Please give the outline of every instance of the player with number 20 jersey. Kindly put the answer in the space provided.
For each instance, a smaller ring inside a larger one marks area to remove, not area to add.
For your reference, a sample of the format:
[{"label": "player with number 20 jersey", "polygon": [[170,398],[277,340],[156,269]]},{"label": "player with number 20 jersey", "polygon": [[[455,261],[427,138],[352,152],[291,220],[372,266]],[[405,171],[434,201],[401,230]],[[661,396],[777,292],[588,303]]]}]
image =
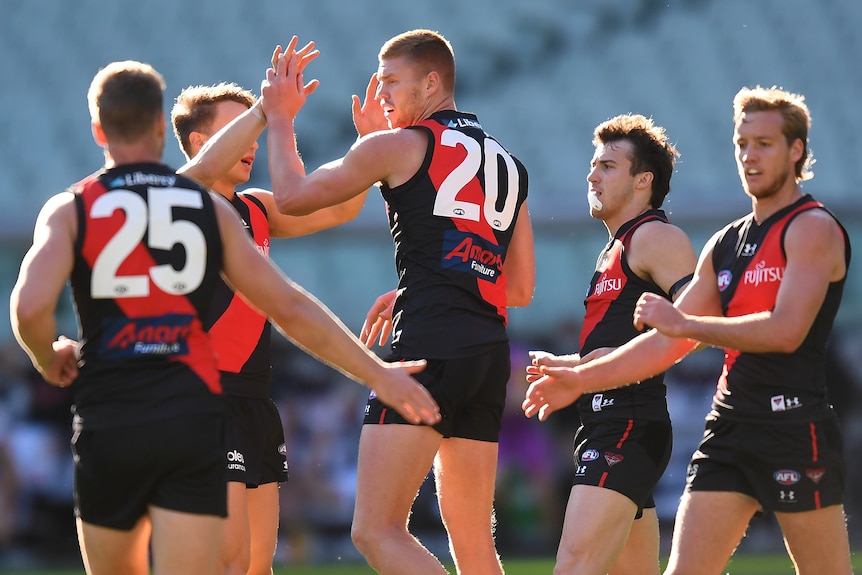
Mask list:
[{"label": "player with number 20 jersey", "polygon": [[383,187],[382,194],[387,203],[389,220],[396,251],[396,265],[399,277],[398,294],[394,309],[393,352],[406,357],[451,358],[468,356],[492,344],[506,342],[506,279],[502,269],[518,212],[527,195],[527,172],[523,165],[494,139],[484,132],[475,115],[448,110],[439,112],[412,128],[428,132],[429,144],[423,166],[411,180],[395,188]]},{"label": "player with number 20 jersey", "polygon": [[[525,166],[483,130],[474,114],[442,109],[410,129],[426,131],[429,143],[422,166],[410,180],[396,187],[383,186],[381,191],[387,205],[399,282],[393,310],[392,360],[426,358],[430,366],[416,376],[431,392],[440,406],[443,420],[435,428],[446,437],[454,436],[485,441],[497,441],[510,371],[509,347],[506,331],[507,317],[506,277],[502,269],[521,206],[526,201],[528,181]],[[366,410],[366,423],[403,423],[398,415],[379,403],[373,395]]]}]

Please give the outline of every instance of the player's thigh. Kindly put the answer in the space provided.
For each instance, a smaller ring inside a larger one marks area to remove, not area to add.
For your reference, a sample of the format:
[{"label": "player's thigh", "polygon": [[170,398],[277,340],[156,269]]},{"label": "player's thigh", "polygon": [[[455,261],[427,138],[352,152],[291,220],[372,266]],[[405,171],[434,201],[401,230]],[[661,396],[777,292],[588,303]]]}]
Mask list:
[{"label": "player's thigh", "polygon": [[466,522],[472,523],[478,520],[487,525],[491,520],[498,456],[498,446],[497,442],[479,441],[455,437],[442,440],[439,448],[434,468],[438,499],[443,517],[448,526],[455,527]]},{"label": "player's thigh", "polygon": [[263,484],[256,488],[246,490],[248,507],[248,521],[251,537],[251,573],[267,572],[267,568],[271,567],[277,543],[279,516],[279,484],[274,482]]},{"label": "player's thigh", "polygon": [[643,509],[642,516],[634,521],[622,551],[617,558],[612,568],[608,571],[609,575],[659,575],[660,571],[659,555],[660,541],[659,523],[655,507]]},{"label": "player's thigh", "polygon": [[151,524],[148,517],[141,517],[131,530],[122,530],[99,526],[82,521],[80,518],[76,520],[79,542],[86,570],[89,575],[113,575],[120,573],[131,575],[149,575],[149,548],[151,529]]},{"label": "player's thigh", "polygon": [[365,424],[360,435],[357,474],[357,487],[354,517],[354,527],[366,528],[376,524],[398,524],[403,527],[419,488],[430,470],[442,438],[440,434],[431,427],[405,424],[389,424],[383,425]]},{"label": "player's thigh", "polygon": [[793,513],[776,512],[776,517],[782,529],[787,549],[793,560],[800,575],[817,575],[823,573],[842,575],[851,573],[850,553],[845,514],[842,505],[833,505],[818,510]]},{"label": "player's thigh", "polygon": [[223,518],[216,516],[182,512],[151,506],[149,512],[152,523],[152,534],[151,543],[153,562],[153,575],[210,575],[218,571],[219,555],[218,549],[223,533]]},{"label": "player's thigh", "polygon": [[724,567],[744,535],[751,518],[758,509],[758,502],[753,498],[736,492],[702,491],[686,491],[682,496],[675,521],[671,553],[666,575],[709,575],[721,573]]},{"label": "player's thigh", "polygon": [[247,568],[249,559],[250,536],[251,538],[246,485],[243,483],[230,480],[227,484],[228,502],[228,515],[223,524],[223,535],[220,547],[220,554],[222,565],[232,567],[236,566],[244,572]]},{"label": "player's thigh", "polygon": [[622,550],[628,537],[638,506],[629,498],[614,490],[590,485],[575,485],[571,489],[567,505],[562,534],[557,555],[557,573],[590,573],[607,572]]}]

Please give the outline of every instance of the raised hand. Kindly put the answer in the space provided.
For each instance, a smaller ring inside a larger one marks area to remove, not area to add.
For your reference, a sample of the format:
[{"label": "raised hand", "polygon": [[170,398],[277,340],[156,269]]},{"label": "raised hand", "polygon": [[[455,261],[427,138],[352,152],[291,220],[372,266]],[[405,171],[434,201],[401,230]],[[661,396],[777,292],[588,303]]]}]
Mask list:
[{"label": "raised hand", "polygon": [[311,51],[313,44],[308,44],[299,52],[294,51],[298,39],[294,36],[286,49],[282,52],[280,46],[275,49],[272,56],[274,67],[266,70],[266,78],[261,85],[261,98],[263,109],[268,121],[272,123],[275,119],[281,117],[292,121],[306,101],[307,97],[315,91],[319,85],[319,81],[315,79],[305,84],[303,78],[303,68],[318,55],[317,51]]},{"label": "raised hand", "polygon": [[[298,59],[298,71],[301,73],[310,62],[319,56],[319,50],[314,50],[315,43],[311,40],[301,49],[296,52]],[[277,67],[278,57],[282,52],[282,46],[278,45],[274,50],[271,60],[273,70]],[[294,50],[298,42],[298,38],[294,36],[283,53],[287,53]]]},{"label": "raised hand", "polygon": [[361,137],[373,132],[391,129],[380,104],[380,100],[377,96],[378,77],[376,73],[373,73],[367,87],[364,101],[361,101],[358,95],[352,95],[352,112],[353,122],[359,136]]}]

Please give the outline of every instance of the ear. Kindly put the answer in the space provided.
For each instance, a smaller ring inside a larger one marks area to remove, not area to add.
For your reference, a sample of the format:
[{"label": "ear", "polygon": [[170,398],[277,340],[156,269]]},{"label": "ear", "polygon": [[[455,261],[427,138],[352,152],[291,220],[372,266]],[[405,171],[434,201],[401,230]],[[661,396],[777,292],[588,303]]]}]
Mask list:
[{"label": "ear", "polygon": [[439,89],[440,85],[440,79],[439,74],[435,71],[431,71],[426,75],[425,80],[425,87],[427,92],[431,93],[435,93]]},{"label": "ear", "polygon": [[190,146],[193,151],[193,155],[197,153],[203,146],[209,138],[209,137],[200,132],[192,131],[189,135],[189,140]]},{"label": "ear", "polygon": [[790,148],[790,154],[794,164],[799,161],[802,157],[804,148],[804,144],[801,139],[797,138],[791,143]]},{"label": "ear", "polygon": [[164,112],[163,110],[159,115],[158,127],[157,128],[158,136],[161,138],[165,138],[167,129]]},{"label": "ear", "polygon": [[641,189],[646,188],[650,188],[652,185],[654,177],[654,173],[646,171],[648,172],[642,172],[636,175],[636,179],[635,184],[637,188]]},{"label": "ear", "polygon": [[101,125],[101,124],[95,121],[91,121],[91,130],[94,140],[98,146],[103,147],[103,148],[107,146],[107,138]]}]

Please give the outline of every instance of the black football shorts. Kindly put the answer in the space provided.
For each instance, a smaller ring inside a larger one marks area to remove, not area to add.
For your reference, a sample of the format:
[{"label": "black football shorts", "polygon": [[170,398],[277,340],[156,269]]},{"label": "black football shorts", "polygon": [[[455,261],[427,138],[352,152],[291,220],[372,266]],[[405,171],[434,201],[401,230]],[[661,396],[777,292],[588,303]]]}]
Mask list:
[{"label": "black football shorts", "polygon": [[[506,399],[506,390],[511,371],[509,343],[495,344],[483,353],[469,357],[450,359],[428,359],[426,368],[413,376],[426,387],[440,408],[441,421],[433,427],[446,438],[455,437],[492,442],[497,442],[499,438],[501,419]],[[409,423],[393,409],[383,404],[372,392],[367,405],[364,424],[376,424]],[[398,361],[403,358],[388,358],[387,361]]]},{"label": "black football shorts", "polygon": [[224,435],[225,419],[222,414],[204,414],[158,420],[147,423],[107,429],[80,429],[75,431],[71,442],[74,458],[74,497],[75,515],[87,523],[122,530],[130,530],[152,505],[174,511],[223,517],[227,516],[227,480],[224,462]]},{"label": "black football shorts", "polygon": [[706,420],[704,436],[689,465],[686,490],[691,491],[726,491],[742,493],[756,499],[764,511],[783,512],[795,512],[808,511],[842,503],[844,493],[845,471],[842,434],[837,417],[813,422],[791,423],[754,423],[734,421],[712,414]]}]

